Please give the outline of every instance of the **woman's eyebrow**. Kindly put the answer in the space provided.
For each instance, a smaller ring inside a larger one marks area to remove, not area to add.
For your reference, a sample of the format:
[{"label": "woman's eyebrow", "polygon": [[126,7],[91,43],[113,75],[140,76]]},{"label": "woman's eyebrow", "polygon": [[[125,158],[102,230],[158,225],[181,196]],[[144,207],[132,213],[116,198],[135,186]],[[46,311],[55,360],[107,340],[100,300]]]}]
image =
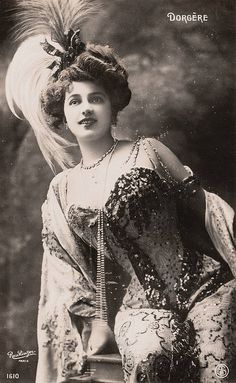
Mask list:
[{"label": "woman's eyebrow", "polygon": [[104,92],[100,91],[97,91],[89,93],[89,97],[91,95],[103,95],[101,96],[106,97],[106,94]]},{"label": "woman's eyebrow", "polygon": [[[99,91],[94,91],[96,92],[92,92],[87,95],[89,96],[100,95],[104,97],[106,97],[106,96],[105,92]],[[69,95],[68,99],[75,97],[82,97],[81,94],[75,93],[73,93]]]},{"label": "woman's eyebrow", "polygon": [[81,97],[81,95],[76,93],[73,93],[69,95],[68,99],[75,97]]}]

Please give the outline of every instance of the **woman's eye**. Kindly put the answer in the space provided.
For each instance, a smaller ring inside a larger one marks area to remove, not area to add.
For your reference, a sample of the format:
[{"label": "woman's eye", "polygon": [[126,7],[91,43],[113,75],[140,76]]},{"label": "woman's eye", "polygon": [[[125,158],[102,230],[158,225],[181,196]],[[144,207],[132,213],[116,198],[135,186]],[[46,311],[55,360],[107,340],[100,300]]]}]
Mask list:
[{"label": "woman's eye", "polygon": [[81,102],[77,99],[72,99],[69,101],[69,105],[77,105]]},{"label": "woman's eye", "polygon": [[92,103],[102,103],[103,102],[103,98],[99,96],[93,96],[91,100]]}]

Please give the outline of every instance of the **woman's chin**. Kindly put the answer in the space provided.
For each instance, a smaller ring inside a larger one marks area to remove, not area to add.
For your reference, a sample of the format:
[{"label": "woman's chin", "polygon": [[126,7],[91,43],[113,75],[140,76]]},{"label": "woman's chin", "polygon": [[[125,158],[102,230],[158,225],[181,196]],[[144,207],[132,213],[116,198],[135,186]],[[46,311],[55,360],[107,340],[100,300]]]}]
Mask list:
[{"label": "woman's chin", "polygon": [[81,131],[80,134],[75,135],[78,142],[81,141],[86,141],[97,140],[98,138],[98,133],[91,129],[84,129],[82,133]]},{"label": "woman's chin", "polygon": [[89,142],[104,140],[105,140],[111,136],[110,132],[109,132],[104,135],[104,133],[101,133],[97,131],[90,129],[86,129],[78,135],[78,134],[75,136],[79,144],[80,141]]}]

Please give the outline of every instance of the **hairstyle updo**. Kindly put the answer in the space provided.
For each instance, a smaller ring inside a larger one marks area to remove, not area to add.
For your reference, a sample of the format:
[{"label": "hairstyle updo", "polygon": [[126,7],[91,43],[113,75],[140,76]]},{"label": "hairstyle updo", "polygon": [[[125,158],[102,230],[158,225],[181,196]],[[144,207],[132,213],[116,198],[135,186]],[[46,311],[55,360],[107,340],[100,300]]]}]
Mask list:
[{"label": "hairstyle updo", "polygon": [[87,44],[85,51],[78,56],[72,64],[61,72],[56,80],[51,78],[46,89],[42,92],[41,97],[42,109],[46,116],[48,122],[52,127],[57,128],[63,123],[64,117],[64,104],[65,94],[72,82],[77,81],[94,81],[104,88],[110,98],[112,110],[112,121],[114,124],[117,120],[117,114],[128,105],[131,97],[131,92],[128,83],[128,75],[124,67],[121,63],[119,58],[109,46],[104,46],[96,44]]},{"label": "hairstyle updo", "polygon": [[131,96],[131,92],[128,85],[128,74],[119,59],[110,47],[90,44],[86,44],[85,49],[71,64],[71,65],[60,72],[58,77],[54,76],[52,70],[55,60],[55,56],[49,54],[43,49],[41,44],[45,39],[57,49],[63,51],[61,45],[57,43],[48,35],[39,34],[31,36],[21,43],[17,49],[8,68],[5,85],[6,85],[6,95],[10,109],[16,117],[26,119],[34,131],[40,149],[47,162],[54,172],[57,165],[63,169],[70,167],[75,166],[73,155],[71,155],[70,148],[76,145],[64,136],[59,129],[64,122],[64,102],[66,91],[69,90],[71,83],[75,81],[93,81],[104,88],[110,99],[112,110],[112,123],[116,122],[118,112],[122,110],[129,103]]}]

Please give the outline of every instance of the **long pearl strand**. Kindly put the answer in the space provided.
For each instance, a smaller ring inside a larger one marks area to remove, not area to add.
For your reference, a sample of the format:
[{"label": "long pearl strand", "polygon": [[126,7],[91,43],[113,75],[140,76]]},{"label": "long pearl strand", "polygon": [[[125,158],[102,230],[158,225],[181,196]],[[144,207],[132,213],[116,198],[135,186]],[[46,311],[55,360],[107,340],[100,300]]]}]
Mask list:
[{"label": "long pearl strand", "polygon": [[[101,207],[98,211],[98,221],[97,244],[97,262],[96,293],[95,321],[100,325],[109,323],[108,322],[107,308],[106,289],[105,266],[105,249],[104,226],[104,216],[103,199],[102,197]],[[110,157],[106,169],[104,183],[103,194],[103,198],[106,186],[108,170],[111,159],[114,152],[118,143],[117,139],[110,149],[103,155],[99,161],[99,163],[110,153]],[[90,166],[93,167],[98,166],[98,164]]]},{"label": "long pearl strand", "polygon": [[103,209],[99,209],[98,214],[98,223],[97,246],[97,282],[96,301],[95,320],[107,323],[108,318],[107,315],[107,305],[105,279],[105,255],[104,232],[104,213]]}]

